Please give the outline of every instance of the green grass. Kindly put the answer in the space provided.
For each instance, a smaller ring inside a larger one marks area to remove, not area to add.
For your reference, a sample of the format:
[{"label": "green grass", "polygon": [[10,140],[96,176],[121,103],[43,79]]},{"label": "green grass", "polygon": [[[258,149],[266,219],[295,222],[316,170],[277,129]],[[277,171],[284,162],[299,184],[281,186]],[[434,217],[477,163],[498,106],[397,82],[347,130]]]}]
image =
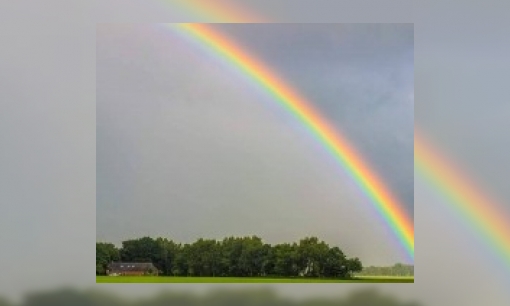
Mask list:
[{"label": "green grass", "polygon": [[353,279],[326,279],[304,278],[295,278],[247,277],[177,277],[155,276],[96,276],[96,283],[414,283],[414,277],[385,277],[369,276],[357,277]]}]

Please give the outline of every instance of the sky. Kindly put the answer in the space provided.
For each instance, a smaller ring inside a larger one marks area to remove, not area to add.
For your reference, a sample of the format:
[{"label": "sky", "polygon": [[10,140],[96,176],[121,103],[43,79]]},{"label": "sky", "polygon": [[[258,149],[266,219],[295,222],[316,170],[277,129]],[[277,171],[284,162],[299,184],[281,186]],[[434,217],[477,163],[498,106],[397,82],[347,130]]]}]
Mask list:
[{"label": "sky", "polygon": [[[125,31],[105,38],[103,23],[203,22],[218,20],[207,14],[197,15],[165,1],[72,1],[49,0],[44,2],[24,1],[5,2],[0,13],[5,26],[1,27],[0,112],[0,182],[0,271],[0,296],[18,300],[35,291],[56,290],[63,288],[104,290],[127,297],[154,296],[162,290],[196,293],[221,288],[235,290],[248,288],[242,284],[211,285],[207,284],[152,284],[148,286],[94,284],[96,228],[96,193],[100,191],[96,183],[96,145],[100,104],[96,104],[96,80],[102,76],[96,73],[99,43],[119,41],[121,36],[125,41],[149,39],[152,44],[171,42],[155,54],[163,56],[182,44],[168,36],[152,36],[154,31]],[[508,1],[477,2],[473,1],[344,1],[330,2],[252,0],[248,7],[271,22],[413,22],[415,33],[415,123],[431,140],[433,146],[458,165],[483,193],[495,197],[508,212],[510,200],[508,181],[510,146],[508,140],[509,80],[510,60]],[[309,297],[343,296],[358,289],[370,287],[405,300],[417,300],[424,305],[510,305],[508,270],[492,248],[477,237],[477,229],[466,223],[463,217],[451,209],[452,203],[418,173],[414,182],[416,239],[418,243],[415,284],[358,284],[338,285],[276,284],[269,287],[292,298]],[[148,52],[152,46],[130,42],[112,49],[111,56],[119,58],[129,52]],[[171,61],[166,58],[158,68],[163,69]],[[339,234],[342,225],[337,222],[335,234]],[[132,58],[124,57],[125,62],[135,62]],[[331,180],[336,189],[339,180]],[[314,100],[316,107],[322,101]]]},{"label": "sky", "polygon": [[[97,27],[96,56],[96,193],[96,239],[119,244],[123,240],[145,236],[170,238],[180,242],[191,242],[200,237],[219,239],[228,236],[258,235],[269,243],[293,242],[307,236],[316,236],[369,264],[387,265],[408,260],[391,234],[366,197],[355,185],[350,177],[304,127],[255,85],[247,81],[238,71],[175,34],[156,25],[103,25]],[[295,24],[222,24],[215,27],[265,63],[307,98],[336,129],[345,134],[401,202],[412,218],[414,207],[413,151],[414,111],[413,24],[317,24],[313,25]]]}]

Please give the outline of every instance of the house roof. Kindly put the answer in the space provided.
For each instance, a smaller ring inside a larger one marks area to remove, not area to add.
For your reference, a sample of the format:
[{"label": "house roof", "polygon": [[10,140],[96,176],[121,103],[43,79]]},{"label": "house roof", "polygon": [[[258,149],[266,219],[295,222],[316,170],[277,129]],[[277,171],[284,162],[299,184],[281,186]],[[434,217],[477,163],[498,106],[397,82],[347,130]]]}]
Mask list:
[{"label": "house roof", "polygon": [[116,263],[111,263],[107,266],[109,270],[120,271],[146,271],[150,269],[156,270],[155,266],[151,263],[136,263],[118,262],[114,262]]}]

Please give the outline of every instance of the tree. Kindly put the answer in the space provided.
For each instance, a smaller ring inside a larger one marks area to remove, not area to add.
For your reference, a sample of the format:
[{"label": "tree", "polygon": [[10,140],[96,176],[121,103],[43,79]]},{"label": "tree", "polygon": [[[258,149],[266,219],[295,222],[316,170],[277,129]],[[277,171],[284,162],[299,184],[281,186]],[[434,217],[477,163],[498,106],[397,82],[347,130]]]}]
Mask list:
[{"label": "tree", "polygon": [[190,274],[190,267],[188,259],[189,258],[190,250],[190,245],[188,244],[184,244],[184,245],[179,247],[174,261],[173,263],[173,267],[172,271],[174,275],[183,276],[189,276]]},{"label": "tree", "polygon": [[355,257],[356,258],[348,259],[346,263],[347,271],[347,272],[346,276],[351,277],[352,277],[352,274],[357,272],[361,272],[363,268],[361,261],[360,262],[359,258]]},{"label": "tree", "polygon": [[120,260],[119,251],[113,244],[109,243],[96,243],[96,275],[102,275],[106,274],[107,265],[112,262]]},{"label": "tree", "polygon": [[243,247],[241,238],[227,237],[222,242],[222,270],[224,275],[233,276],[243,276],[243,271],[241,266],[240,268],[240,259],[242,252]]},{"label": "tree", "polygon": [[122,242],[122,247],[120,251],[120,256],[122,261],[131,262],[150,262],[164,275],[171,275],[172,271],[172,261],[174,260],[176,249],[176,245],[174,242],[167,239],[159,238],[155,239],[148,237],[143,237],[143,238],[128,240]]},{"label": "tree", "polygon": [[261,238],[255,236],[250,237],[245,237],[241,239],[241,253],[238,264],[241,272],[242,276],[260,276],[262,273],[264,261],[265,251]]},{"label": "tree", "polygon": [[298,264],[299,274],[309,277],[318,277],[323,276],[324,265],[327,258],[329,247],[325,242],[321,241],[316,237],[308,237],[300,240],[298,250]]},{"label": "tree", "polygon": [[298,254],[297,249],[298,247],[296,243],[293,244],[285,243],[283,244],[279,244],[275,246],[275,266],[274,270],[276,275],[285,276],[298,276],[299,271],[298,262]]},{"label": "tree", "polygon": [[268,244],[264,244],[262,248],[264,256],[262,264],[262,269],[261,276],[275,275],[275,270],[276,254],[273,248]]},{"label": "tree", "polygon": [[326,257],[324,261],[322,273],[324,277],[336,277],[345,278],[347,271],[346,262],[346,258],[342,251],[337,247],[333,247],[327,251]]},{"label": "tree", "polygon": [[[201,238],[190,244],[178,244],[166,238],[154,238],[146,237],[123,241],[121,250],[117,250],[113,244],[97,244],[96,259],[96,274],[104,274],[108,263],[120,260],[130,262],[152,262],[161,275],[196,276],[232,276],[236,277],[277,276],[296,277],[300,276],[311,277],[351,277],[353,273],[361,271],[362,265],[358,258],[348,259],[338,247],[332,247],[315,237],[307,237],[296,243],[286,243],[274,245],[264,244],[261,238],[256,236],[249,237],[227,237],[221,241]],[[395,270],[404,270],[404,266],[396,266]]]},{"label": "tree", "polygon": [[158,243],[153,239],[149,237],[143,237],[143,238],[128,240],[122,242],[122,247],[120,253],[122,261],[133,262],[155,262],[158,256]]},{"label": "tree", "polygon": [[189,246],[190,248],[188,256],[188,261],[194,275],[199,276],[216,276],[219,271],[220,258],[220,254],[218,246],[216,240],[206,240],[201,238]]},{"label": "tree", "polygon": [[155,241],[156,245],[155,249],[156,253],[151,256],[154,260],[153,263],[159,270],[164,275],[173,275],[173,265],[176,258],[179,247],[176,243],[171,240],[164,238],[157,238]]}]

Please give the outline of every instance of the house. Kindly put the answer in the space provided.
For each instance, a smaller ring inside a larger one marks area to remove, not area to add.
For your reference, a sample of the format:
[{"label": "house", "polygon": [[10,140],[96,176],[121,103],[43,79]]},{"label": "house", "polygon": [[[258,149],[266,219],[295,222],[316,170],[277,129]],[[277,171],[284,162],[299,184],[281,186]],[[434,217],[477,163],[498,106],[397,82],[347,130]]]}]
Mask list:
[{"label": "house", "polygon": [[151,275],[158,276],[158,269],[151,263],[133,263],[119,262],[115,262],[109,264],[106,270],[106,274],[110,276],[134,276]]}]

